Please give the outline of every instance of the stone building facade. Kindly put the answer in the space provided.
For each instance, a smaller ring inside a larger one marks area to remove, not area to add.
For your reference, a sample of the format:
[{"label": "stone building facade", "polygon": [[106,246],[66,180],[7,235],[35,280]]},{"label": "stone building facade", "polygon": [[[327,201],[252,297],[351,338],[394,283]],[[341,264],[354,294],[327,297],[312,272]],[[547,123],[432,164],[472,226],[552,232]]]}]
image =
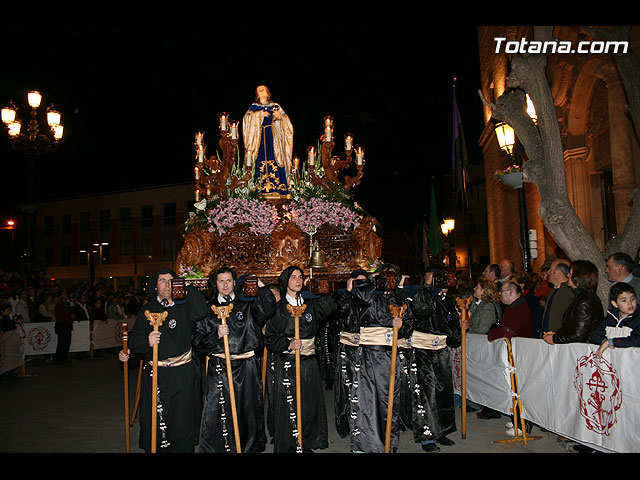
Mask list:
[{"label": "stone building facade", "polygon": [[[547,63],[547,76],[553,96],[563,143],[567,186],[569,198],[577,214],[599,247],[603,249],[607,240],[622,231],[630,212],[632,193],[640,180],[640,148],[632,121],[626,109],[627,100],[625,90],[612,56],[604,53],[557,53],[549,55]],[[491,262],[498,263],[505,258],[511,258],[519,269],[522,265],[521,257],[518,200],[517,191],[494,179],[495,171],[506,168],[509,163],[507,155],[499,149],[489,108],[484,106],[485,129],[479,139],[484,158]],[[505,26],[478,27],[482,95],[493,103],[506,89],[505,81],[509,71],[509,63],[514,54],[501,50],[496,54],[496,37],[505,38],[509,41],[533,40],[533,27]],[[537,231],[538,255],[532,265],[534,271],[564,255],[544,226],[538,214],[539,196],[536,185],[525,183],[528,227]],[[575,26],[554,27],[553,38],[576,45],[580,42],[593,40]],[[635,27],[628,50],[638,54],[640,30]]]}]

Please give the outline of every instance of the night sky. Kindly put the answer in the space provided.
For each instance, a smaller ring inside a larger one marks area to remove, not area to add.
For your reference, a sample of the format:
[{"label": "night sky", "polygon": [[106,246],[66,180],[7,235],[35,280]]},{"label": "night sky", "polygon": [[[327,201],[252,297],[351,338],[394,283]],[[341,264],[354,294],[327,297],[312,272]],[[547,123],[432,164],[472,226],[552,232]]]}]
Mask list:
[{"label": "night sky", "polygon": [[[428,211],[429,179],[434,176],[440,189],[443,174],[450,172],[452,136],[452,82],[457,77],[457,95],[471,161],[479,161],[481,154],[476,143],[483,126],[481,103],[477,94],[480,85],[476,26],[444,27],[278,27],[276,35],[271,28],[102,26],[98,27],[20,28],[3,27],[4,33],[18,39],[10,50],[5,48],[3,73],[0,77],[0,105],[5,106],[13,99],[24,121],[27,116],[26,92],[35,88],[43,94],[42,110],[52,104],[63,113],[64,136],[58,151],[39,159],[36,182],[38,200],[193,180],[194,134],[203,130],[209,154],[215,152],[218,140],[218,112],[225,111],[239,121],[253,100],[255,86],[266,84],[292,120],[294,131],[294,154],[306,159],[306,146],[318,144],[324,115],[333,115],[336,139],[351,131],[356,145],[365,147],[366,166],[362,184],[354,189],[356,200],[381,221],[395,223],[399,216],[409,223]],[[27,172],[25,160],[12,150],[7,133],[0,137],[0,152],[4,175],[2,216],[17,211],[26,198]],[[344,158],[343,142],[338,141],[333,154]]]}]

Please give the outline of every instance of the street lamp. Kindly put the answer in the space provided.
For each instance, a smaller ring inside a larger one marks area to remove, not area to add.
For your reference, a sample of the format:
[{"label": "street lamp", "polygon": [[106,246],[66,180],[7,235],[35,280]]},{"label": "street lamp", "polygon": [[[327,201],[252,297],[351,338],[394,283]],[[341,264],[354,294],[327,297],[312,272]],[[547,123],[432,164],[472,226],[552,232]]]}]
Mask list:
[{"label": "street lamp", "polygon": [[511,157],[515,143],[515,133],[512,127],[508,124],[504,122],[497,122],[494,128],[495,133],[497,137],[500,148],[504,151]]},{"label": "street lamp", "polygon": [[[527,216],[526,198],[522,178],[522,172],[518,172],[513,174],[501,175],[500,180],[507,185],[517,190],[518,194],[520,218],[521,240],[521,251],[523,267],[523,271],[530,272],[531,253],[529,250],[529,234]],[[514,154],[514,147],[516,142],[515,131],[511,126],[504,122],[497,122],[494,129],[500,148],[508,155],[511,165]],[[533,122],[537,125],[537,116],[533,103],[527,93],[527,112]],[[515,164],[522,167],[522,162],[520,158],[516,158]],[[516,176],[515,182],[511,177]]]},{"label": "street lamp", "polygon": [[22,121],[12,100],[7,107],[1,109],[0,118],[6,126],[13,149],[27,157],[29,170],[28,174],[27,205],[23,208],[27,216],[26,223],[27,245],[27,270],[31,269],[33,233],[35,207],[33,203],[35,199],[35,171],[37,158],[44,154],[56,151],[63,134],[63,129],[60,112],[54,109],[52,104],[47,110],[46,116],[48,128],[41,130],[38,124],[38,115],[40,106],[42,102],[42,96],[40,92],[33,90],[27,93],[27,102],[30,108],[26,132],[22,132]]},{"label": "street lamp", "polygon": [[103,246],[107,246],[110,244],[107,242],[102,242],[100,243],[95,243],[94,242],[93,247],[98,247],[99,249],[99,277],[102,278],[102,270],[103,250]]},{"label": "street lamp", "polygon": [[27,95],[27,102],[31,108],[29,115],[29,120],[26,133],[22,133],[22,121],[18,115],[18,111],[12,100],[9,106],[1,109],[1,117],[2,121],[7,127],[14,149],[29,157],[36,158],[42,155],[56,150],[63,133],[63,127],[61,123],[61,116],[60,112],[54,109],[52,104],[48,109],[46,114],[48,129],[41,132],[38,123],[38,110],[42,101],[42,95],[37,91],[30,91]]}]

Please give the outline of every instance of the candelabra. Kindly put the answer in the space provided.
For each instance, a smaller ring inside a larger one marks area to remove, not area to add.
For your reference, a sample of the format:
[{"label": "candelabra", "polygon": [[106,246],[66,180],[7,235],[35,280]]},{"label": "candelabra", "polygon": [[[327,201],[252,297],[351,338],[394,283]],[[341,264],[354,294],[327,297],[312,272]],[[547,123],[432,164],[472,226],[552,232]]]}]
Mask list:
[{"label": "candelabra", "polygon": [[[229,120],[228,113],[219,114],[220,121],[219,125],[220,137],[219,144],[222,154],[207,156],[203,132],[198,132],[195,136],[196,157],[195,176],[195,199],[197,203],[204,198],[211,199],[213,195],[221,196],[225,191],[248,185],[252,179],[254,166],[250,157],[246,157],[242,166],[233,169],[238,157],[238,122]],[[346,158],[342,159],[332,154],[335,147],[333,117],[327,116],[324,120],[324,132],[320,139],[322,143],[320,151],[320,164],[323,172],[317,172],[317,147],[307,147],[308,155],[307,159],[310,182],[314,185],[329,188],[331,183],[341,183],[339,172],[349,167],[355,158],[357,172],[355,176],[345,175],[342,182],[347,190],[360,183],[365,162],[363,147],[353,148],[353,136],[349,133],[345,134],[345,146]],[[291,175],[298,175],[300,171],[300,157],[293,157]]]},{"label": "candelabra", "polygon": [[[330,182],[339,183],[338,173],[346,168],[352,163],[354,151],[353,146],[353,136],[349,133],[345,134],[345,149],[346,157],[344,160],[332,154],[335,144],[333,132],[334,128],[333,117],[327,115],[324,119],[324,133],[320,139],[322,143],[321,147],[320,162],[325,175],[317,175],[315,165],[317,154],[316,147],[312,146],[308,147],[308,163],[311,182],[315,185],[319,185],[327,188]],[[347,189],[359,184],[363,174],[364,162],[364,147],[359,147],[355,149],[357,173],[355,177],[345,176],[344,180],[344,184]]]},{"label": "candelabra", "polygon": [[206,157],[206,146],[204,142],[204,134],[200,132],[196,133],[196,153],[195,180],[195,198],[198,202],[202,197],[209,199],[214,195],[220,196],[226,189],[233,190],[239,187],[247,185],[251,179],[252,171],[251,163],[247,160],[239,171],[233,171],[233,167],[236,160],[238,149],[238,121],[229,121],[227,113],[221,113],[219,126],[220,134],[219,146],[222,152],[221,158],[216,154]]}]

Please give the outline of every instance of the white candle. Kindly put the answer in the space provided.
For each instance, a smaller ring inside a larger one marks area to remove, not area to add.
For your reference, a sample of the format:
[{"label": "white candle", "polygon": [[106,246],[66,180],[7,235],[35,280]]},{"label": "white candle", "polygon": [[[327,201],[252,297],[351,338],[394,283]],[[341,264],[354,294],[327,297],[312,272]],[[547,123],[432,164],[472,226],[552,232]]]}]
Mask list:
[{"label": "white candle", "polygon": [[200,146],[198,150],[198,162],[201,163],[203,162],[204,155],[204,151],[202,147]]},{"label": "white candle", "polygon": [[315,155],[316,157],[315,150],[316,150],[315,147],[308,147],[308,162],[310,166],[313,166],[315,162]]},{"label": "white candle", "polygon": [[351,151],[352,147],[352,138],[351,134],[346,134],[345,137],[345,150],[347,151]]},{"label": "white candle", "polygon": [[221,115],[220,113],[220,130],[224,132],[227,130],[227,122],[226,117],[227,119],[227,115],[226,113],[222,113]]},{"label": "white candle", "polygon": [[199,147],[203,146],[202,145],[203,134],[201,133],[196,133],[196,145]]},{"label": "white candle", "polygon": [[200,199],[199,196],[199,192],[196,190],[195,195],[195,199],[197,203]]},{"label": "white candle", "polygon": [[197,166],[195,168],[195,179],[198,180],[199,180],[199,170]]},{"label": "white candle", "polygon": [[238,123],[236,122],[232,122],[231,125],[231,138],[235,140],[238,138]]},{"label": "white candle", "polygon": [[359,146],[356,152],[356,161],[357,165],[362,165],[362,164],[364,160],[364,148]]}]

